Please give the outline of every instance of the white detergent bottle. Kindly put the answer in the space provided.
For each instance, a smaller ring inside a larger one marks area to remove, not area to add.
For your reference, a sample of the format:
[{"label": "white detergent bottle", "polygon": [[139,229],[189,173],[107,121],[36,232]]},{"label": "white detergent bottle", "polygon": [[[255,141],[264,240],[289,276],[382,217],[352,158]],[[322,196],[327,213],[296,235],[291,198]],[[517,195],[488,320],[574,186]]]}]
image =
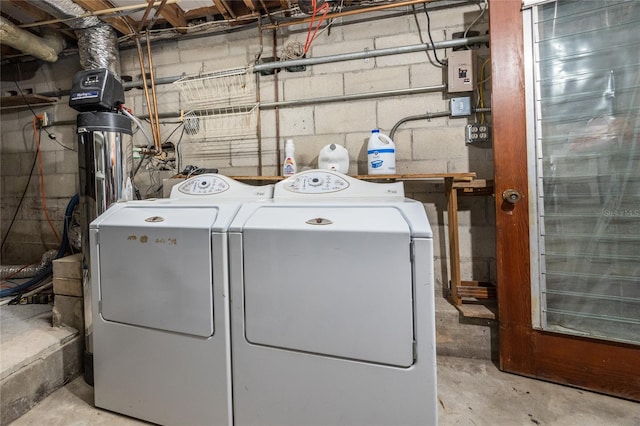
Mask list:
[{"label": "white detergent bottle", "polygon": [[367,151],[368,174],[372,175],[391,174],[396,174],[396,152],[395,145],[389,137],[381,133],[378,129],[373,129],[368,142]]},{"label": "white detergent bottle", "polygon": [[295,159],[295,147],[292,139],[287,139],[285,145],[285,158],[283,166],[283,176],[291,176],[297,173],[297,167]]},{"label": "white detergent bottle", "polygon": [[322,148],[318,157],[318,168],[335,171],[345,174],[347,174],[349,170],[349,155],[346,148],[337,144],[329,144]]}]

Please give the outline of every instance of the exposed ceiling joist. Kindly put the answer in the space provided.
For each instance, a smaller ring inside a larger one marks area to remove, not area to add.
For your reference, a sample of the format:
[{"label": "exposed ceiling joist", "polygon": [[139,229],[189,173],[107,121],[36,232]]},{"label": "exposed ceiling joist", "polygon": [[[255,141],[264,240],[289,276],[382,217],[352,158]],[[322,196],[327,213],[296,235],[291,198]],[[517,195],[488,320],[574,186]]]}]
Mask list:
[{"label": "exposed ceiling joist", "polygon": [[160,11],[160,13],[164,19],[174,27],[176,27],[176,31],[180,33],[186,33],[186,29],[183,29],[188,26],[188,22],[185,16],[184,10],[175,4],[165,4]]},{"label": "exposed ceiling joist", "polygon": [[[17,0],[2,0],[2,1],[10,4],[10,5],[31,18],[35,22],[53,19],[54,17],[25,1]],[[77,35],[71,30],[69,30],[64,24],[58,23],[51,26],[62,34],[67,38],[75,40]]]},{"label": "exposed ceiling joist", "polygon": [[216,0],[214,4],[218,9],[223,16],[228,20],[235,19],[236,17],[229,5],[225,0]]},{"label": "exposed ceiling joist", "polygon": [[[127,16],[110,17],[101,17],[102,20],[110,24],[118,31],[123,34],[131,34],[130,28],[133,28],[136,24],[134,20]],[[88,11],[93,12],[97,12],[106,9],[111,9],[116,7],[114,4],[107,0],[74,0],[74,2]],[[128,21],[129,27],[125,21]]]}]

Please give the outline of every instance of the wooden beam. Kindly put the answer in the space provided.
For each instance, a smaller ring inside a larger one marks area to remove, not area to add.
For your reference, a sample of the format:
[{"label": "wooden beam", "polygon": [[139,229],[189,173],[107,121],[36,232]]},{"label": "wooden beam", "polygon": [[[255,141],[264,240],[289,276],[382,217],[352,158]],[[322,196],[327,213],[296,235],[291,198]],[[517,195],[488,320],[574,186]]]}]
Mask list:
[{"label": "wooden beam", "polygon": [[160,13],[163,18],[174,27],[178,27],[175,29],[180,33],[185,33],[188,31],[184,28],[188,26],[188,22],[185,16],[185,11],[181,7],[176,4],[166,4],[160,9]]},{"label": "wooden beam", "polygon": [[250,11],[254,12],[256,11],[256,7],[254,1],[252,0],[243,0],[246,6]]},{"label": "wooden beam", "polygon": [[235,19],[236,15],[233,10],[227,2],[226,0],[216,0],[215,4],[221,12],[226,19]]},{"label": "wooden beam", "polygon": [[[52,19],[55,18],[51,15],[23,0],[8,0],[9,3],[17,9],[33,18],[35,22],[39,21]],[[58,23],[53,25],[55,29],[65,36],[73,40],[77,39],[75,33],[66,26],[62,24]]]},{"label": "wooden beam", "polygon": [[221,15],[221,14],[218,8],[214,6],[208,7],[203,7],[186,11],[184,13],[184,17],[187,22],[194,19],[203,18],[207,16],[211,16],[212,17],[216,15]]},{"label": "wooden beam", "polygon": [[[101,17],[102,20],[109,24],[121,33],[127,35],[131,33],[130,29],[125,22],[126,19],[132,27],[136,26],[136,21],[127,16],[123,16],[119,17]],[[74,2],[88,11],[95,12],[107,9],[115,8],[116,6],[107,0],[74,0]]]}]

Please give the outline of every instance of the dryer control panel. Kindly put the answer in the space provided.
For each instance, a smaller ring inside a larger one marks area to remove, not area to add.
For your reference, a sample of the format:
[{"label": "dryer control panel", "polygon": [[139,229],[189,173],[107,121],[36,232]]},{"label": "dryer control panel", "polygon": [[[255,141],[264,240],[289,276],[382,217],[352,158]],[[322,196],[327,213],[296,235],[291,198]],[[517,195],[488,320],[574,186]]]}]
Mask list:
[{"label": "dryer control panel", "polygon": [[308,200],[315,197],[319,199],[326,198],[391,198],[400,199],[404,198],[404,187],[402,182],[382,183],[369,182],[351,177],[335,171],[320,169],[301,171],[276,184],[273,195],[273,199],[303,199]]},{"label": "dryer control panel", "polygon": [[182,193],[190,195],[208,195],[221,193],[229,189],[229,184],[217,176],[211,175],[204,175],[188,179],[186,182],[179,185],[178,190]]},{"label": "dryer control panel", "polygon": [[284,186],[286,190],[296,193],[312,194],[325,193],[331,193],[344,190],[350,186],[348,181],[337,175],[328,173],[321,171],[311,171],[292,178],[288,179]]}]

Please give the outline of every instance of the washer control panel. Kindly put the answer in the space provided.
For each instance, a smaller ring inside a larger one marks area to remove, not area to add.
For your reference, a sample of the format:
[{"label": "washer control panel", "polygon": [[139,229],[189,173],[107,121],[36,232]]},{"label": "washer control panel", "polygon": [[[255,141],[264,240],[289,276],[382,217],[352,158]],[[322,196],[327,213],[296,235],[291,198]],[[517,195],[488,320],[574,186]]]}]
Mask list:
[{"label": "washer control panel", "polygon": [[284,189],[296,193],[309,194],[330,193],[342,191],[349,187],[349,182],[341,177],[334,174],[327,173],[320,171],[315,171],[302,174],[287,181],[284,186]]},{"label": "washer control panel", "polygon": [[204,175],[191,178],[179,185],[178,190],[182,193],[190,195],[207,195],[218,194],[227,191],[229,188],[229,184],[219,177],[211,175]]}]

